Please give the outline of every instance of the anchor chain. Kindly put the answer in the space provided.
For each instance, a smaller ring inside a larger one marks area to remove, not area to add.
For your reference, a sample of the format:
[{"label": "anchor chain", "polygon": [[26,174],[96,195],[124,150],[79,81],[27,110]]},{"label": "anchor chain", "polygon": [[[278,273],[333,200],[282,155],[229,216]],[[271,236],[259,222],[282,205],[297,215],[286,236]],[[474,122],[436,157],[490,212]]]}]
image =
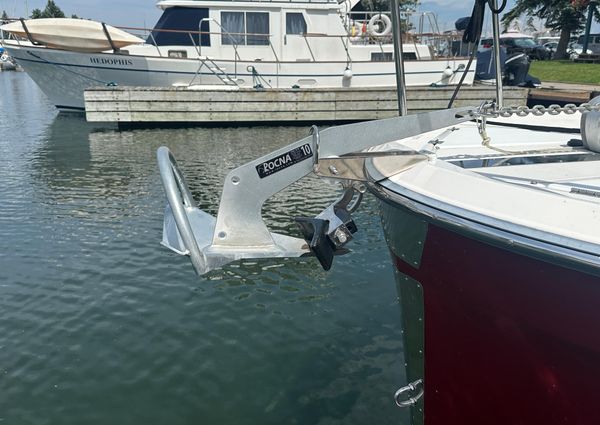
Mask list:
[{"label": "anchor chain", "polygon": [[[475,110],[470,110],[468,114],[476,123],[478,132],[482,140],[482,145],[488,148],[504,154],[525,154],[529,151],[514,151],[502,149],[491,145],[491,139],[487,132],[487,119],[500,117],[507,118],[514,116],[523,117],[530,115],[539,116],[546,114],[553,116],[563,113],[570,115],[580,112],[582,113],[593,111],[600,111],[600,104],[583,103],[578,106],[574,104],[567,104],[564,106],[553,104],[547,107],[540,105],[536,105],[530,108],[526,106],[509,106],[498,109],[495,102],[485,101]],[[543,152],[547,150],[542,149],[537,152]]]},{"label": "anchor chain", "polygon": [[578,106],[574,104],[567,104],[563,106],[553,104],[547,107],[540,105],[536,105],[532,107],[522,106],[510,106],[497,109],[495,103],[491,102],[483,102],[477,110],[470,111],[469,114],[472,118],[487,117],[491,117],[496,118],[500,117],[507,118],[514,116],[524,117],[529,115],[540,116],[547,114],[553,116],[563,113],[570,115],[580,112],[600,111],[600,105],[593,105],[589,103],[583,103]]}]

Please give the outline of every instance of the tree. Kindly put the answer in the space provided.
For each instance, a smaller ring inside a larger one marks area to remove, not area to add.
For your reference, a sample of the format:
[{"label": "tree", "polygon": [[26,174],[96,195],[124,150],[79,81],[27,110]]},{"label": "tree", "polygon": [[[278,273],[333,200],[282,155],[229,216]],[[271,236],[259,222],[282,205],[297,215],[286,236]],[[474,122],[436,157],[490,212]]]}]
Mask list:
[{"label": "tree", "polygon": [[[391,0],[361,0],[361,3],[365,10],[376,11],[391,11]],[[419,2],[419,0],[399,0],[401,10],[402,9],[415,9]]]},{"label": "tree", "polygon": [[539,18],[545,21],[545,27],[555,30],[560,31],[560,37],[555,56],[556,59],[562,59],[567,57],[567,49],[570,37],[572,33],[582,29],[584,25],[586,17],[585,13],[590,0],[517,0],[515,5],[502,19],[503,24],[507,26],[522,15],[526,15]]},{"label": "tree", "polygon": [[[391,0],[361,0],[358,5],[353,8],[353,12],[360,11],[385,12],[391,11]],[[405,12],[408,16],[414,11],[421,0],[399,0],[400,8],[401,12]],[[401,28],[403,32],[405,32],[413,28],[410,21],[401,16]]]},{"label": "tree", "polygon": [[44,10],[36,9],[33,10],[31,16],[32,19],[47,18],[63,18],[66,16],[61,9],[57,6],[53,0],[48,0],[48,1]]}]

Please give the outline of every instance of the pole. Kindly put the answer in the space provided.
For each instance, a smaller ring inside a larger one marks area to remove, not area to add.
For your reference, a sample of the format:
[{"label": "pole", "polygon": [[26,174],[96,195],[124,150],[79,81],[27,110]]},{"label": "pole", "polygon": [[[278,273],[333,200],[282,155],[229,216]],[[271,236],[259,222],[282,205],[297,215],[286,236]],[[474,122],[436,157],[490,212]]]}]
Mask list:
[{"label": "pole", "polygon": [[596,5],[594,1],[590,1],[588,8],[588,13],[585,30],[583,42],[582,53],[585,54],[587,53],[589,41],[589,37],[591,28],[591,24],[593,19],[593,13],[595,9]]},{"label": "pole", "polygon": [[406,97],[405,72],[403,58],[402,33],[400,22],[399,9],[399,0],[391,0],[392,10],[392,22],[394,51],[396,70],[397,98],[398,96],[398,111],[400,116],[407,116]]},{"label": "pole", "polygon": [[[494,38],[493,46],[494,58],[496,74],[496,103],[498,108],[503,108],[503,94],[502,90],[503,86],[502,79],[502,69],[500,61],[500,34],[499,17],[497,13],[492,13],[493,34]],[[498,0],[493,0],[493,9],[498,10]]]}]

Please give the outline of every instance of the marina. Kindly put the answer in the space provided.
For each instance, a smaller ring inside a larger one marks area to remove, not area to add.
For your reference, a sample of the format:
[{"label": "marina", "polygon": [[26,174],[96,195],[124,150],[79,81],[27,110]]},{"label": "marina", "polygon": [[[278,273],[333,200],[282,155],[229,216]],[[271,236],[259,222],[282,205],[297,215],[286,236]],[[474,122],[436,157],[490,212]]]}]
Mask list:
[{"label": "marina", "polygon": [[[206,184],[217,185],[233,165],[307,134],[310,127],[154,129],[124,131],[86,123],[82,116],[59,114],[25,73],[0,73],[0,104],[2,111],[0,146],[0,224],[2,231],[0,258],[0,381],[2,422],[9,424],[49,422],[70,425],[112,423],[287,423],[316,423],[363,424],[370,421],[406,423],[405,417],[390,400],[391,394],[404,380],[400,318],[392,272],[376,209],[361,211],[362,233],[354,250],[360,257],[342,257],[334,274],[318,270],[312,262],[266,261],[241,263],[211,277],[199,279],[188,268],[188,260],[168,255],[156,239],[161,232],[164,202],[154,151],[165,142],[180,158],[187,156],[190,162],[180,161],[193,191]],[[315,211],[331,198],[307,191],[315,186],[303,183],[277,200],[271,219],[297,211]],[[217,200],[202,195],[209,207]],[[294,230],[286,225],[280,231]]]},{"label": "marina", "polygon": [[[394,85],[396,78],[390,18],[382,13],[359,13],[361,20],[355,19],[352,10],[359,0],[299,2],[275,0],[264,2],[239,1],[217,2],[213,1],[165,0],[156,4],[164,12],[153,29],[125,27],[108,29],[105,23],[84,21],[77,19],[55,20],[20,20],[3,25],[3,46],[20,63],[58,109],[70,111],[84,110],[84,89],[101,85],[111,86],[182,87],[197,85],[220,85],[241,87],[294,88],[388,87]],[[406,84],[412,86],[457,84],[469,59],[452,52],[453,37],[441,35],[434,35],[434,40],[443,50],[438,51],[414,37],[405,40],[402,55],[406,62]],[[116,45],[109,34],[118,31],[124,42]],[[475,72],[472,68],[465,76],[466,85],[473,82]],[[146,34],[145,40],[132,34],[127,39],[125,31]],[[57,37],[53,34],[66,32],[68,37]]]},{"label": "marina", "polygon": [[[600,341],[594,331],[600,323],[600,85],[595,85],[594,64],[573,62],[587,51],[597,5],[563,1],[585,31],[580,51],[568,39],[573,30],[545,34],[552,49],[510,25],[516,18],[549,12],[502,0],[474,0],[471,13],[442,34],[432,14],[432,33],[423,32],[424,11],[416,31],[410,19],[415,4],[391,0],[389,13],[357,0],[268,1],[158,0],[161,16],[151,29],[109,25],[100,20],[69,18],[49,0],[46,9],[16,20],[3,11],[0,35],[5,53],[26,72],[0,72],[0,148],[0,221],[4,245],[0,255],[0,422],[12,424],[163,423],[343,425],[388,423],[404,425],[579,425],[600,423]],[[529,74],[532,66],[547,77],[582,70],[570,83],[547,83]],[[493,37],[483,34],[489,20]]]}]

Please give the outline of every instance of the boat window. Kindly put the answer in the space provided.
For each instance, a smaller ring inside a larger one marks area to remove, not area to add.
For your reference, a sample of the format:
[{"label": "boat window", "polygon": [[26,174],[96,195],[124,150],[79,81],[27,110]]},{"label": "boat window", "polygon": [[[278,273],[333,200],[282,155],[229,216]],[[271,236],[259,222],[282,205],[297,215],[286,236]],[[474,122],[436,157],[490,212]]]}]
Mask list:
[{"label": "boat window", "polygon": [[[210,46],[209,22],[202,22],[202,26],[200,29],[200,21],[204,18],[208,18],[208,8],[169,7],[165,10],[146,41],[149,44],[155,44],[159,46],[170,45],[175,45],[190,46],[195,45]],[[198,34],[199,30],[208,33],[203,35]]]},{"label": "boat window", "polygon": [[452,163],[460,167],[468,169],[473,168],[478,168],[533,164],[558,163],[570,162],[593,161],[600,161],[600,155],[592,152],[574,152],[565,154],[553,154],[541,155],[533,153],[530,155],[526,155],[514,157],[512,156],[508,157],[500,155],[496,157],[474,158],[447,158],[448,162]]},{"label": "boat window", "polygon": [[221,12],[221,24],[223,27],[223,33],[221,39],[223,45],[269,45],[269,16],[268,12]]},{"label": "boat window", "polygon": [[305,34],[307,31],[307,26],[306,22],[302,13],[286,13],[286,34]]},{"label": "boat window", "polygon": [[223,28],[222,41],[222,45],[234,45],[245,44],[244,36],[245,28],[245,16],[243,12],[221,12],[221,24]]},{"label": "boat window", "polygon": [[168,50],[168,57],[173,58],[187,58],[187,51],[183,50]]},{"label": "boat window", "polygon": [[[393,52],[371,52],[371,62],[389,62],[394,61]],[[416,52],[403,52],[403,60],[417,60]]]},{"label": "boat window", "polygon": [[391,52],[371,52],[371,61],[374,62],[389,62],[393,61],[393,53]]},{"label": "boat window", "polygon": [[247,12],[246,15],[247,26],[246,31],[249,35],[247,35],[247,45],[269,45],[269,14],[266,12]]}]

